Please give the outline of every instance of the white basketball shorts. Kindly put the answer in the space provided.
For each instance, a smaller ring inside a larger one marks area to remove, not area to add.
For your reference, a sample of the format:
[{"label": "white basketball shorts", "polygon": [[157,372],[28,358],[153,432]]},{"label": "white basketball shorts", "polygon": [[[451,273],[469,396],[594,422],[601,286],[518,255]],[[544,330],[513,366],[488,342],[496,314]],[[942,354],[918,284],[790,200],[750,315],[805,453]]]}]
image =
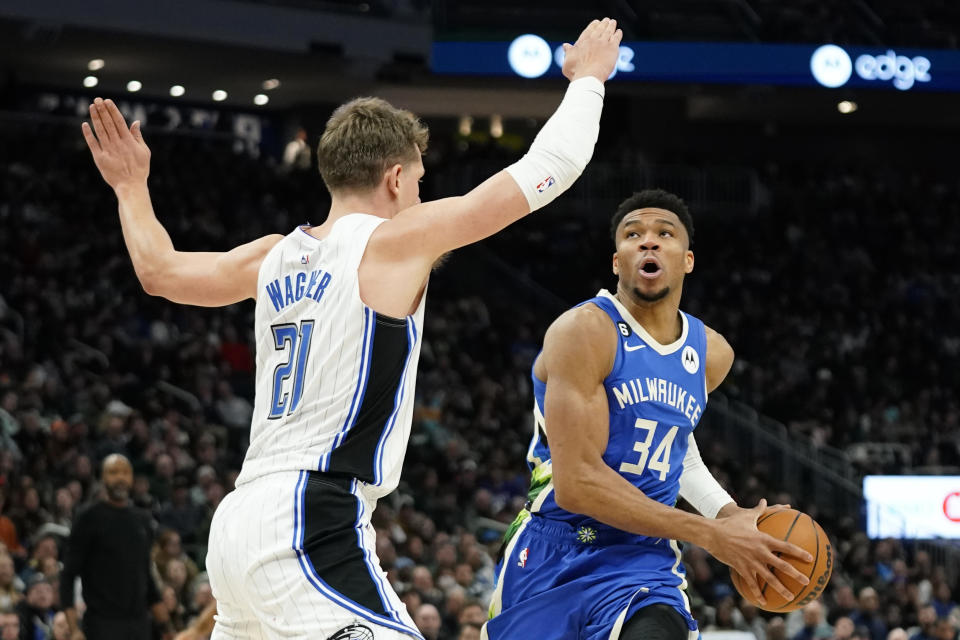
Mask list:
[{"label": "white basketball shorts", "polygon": [[357,480],[314,472],[302,471],[271,474],[242,485],[226,496],[215,513],[211,527],[206,565],[218,611],[212,640],[254,639],[353,640],[423,640],[405,607],[387,581],[375,553],[375,533],[370,521],[372,507],[361,495]]}]

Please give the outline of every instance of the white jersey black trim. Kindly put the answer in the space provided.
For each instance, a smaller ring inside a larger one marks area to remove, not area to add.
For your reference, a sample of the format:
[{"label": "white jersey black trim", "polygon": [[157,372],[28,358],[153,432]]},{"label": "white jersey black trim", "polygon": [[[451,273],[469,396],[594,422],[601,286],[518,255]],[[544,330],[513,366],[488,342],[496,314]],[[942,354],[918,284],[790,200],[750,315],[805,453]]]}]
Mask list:
[{"label": "white jersey black trim", "polygon": [[406,374],[414,341],[411,337],[412,321],[387,317],[367,309],[373,320],[371,324],[369,342],[369,354],[366,358],[366,372],[361,366],[362,389],[358,408],[353,416],[349,417],[339,444],[325,456],[326,464],[320,470],[330,473],[347,475],[368,483],[379,484],[382,476],[381,469],[382,443],[391,430],[403,398]]},{"label": "white jersey black trim", "polygon": [[387,595],[389,588],[372,558],[364,539],[365,501],[358,492],[356,480],[301,470],[295,491],[293,549],[296,553],[302,572],[311,585],[326,597],[368,621],[405,633],[422,640],[423,636],[415,629],[405,625]]}]

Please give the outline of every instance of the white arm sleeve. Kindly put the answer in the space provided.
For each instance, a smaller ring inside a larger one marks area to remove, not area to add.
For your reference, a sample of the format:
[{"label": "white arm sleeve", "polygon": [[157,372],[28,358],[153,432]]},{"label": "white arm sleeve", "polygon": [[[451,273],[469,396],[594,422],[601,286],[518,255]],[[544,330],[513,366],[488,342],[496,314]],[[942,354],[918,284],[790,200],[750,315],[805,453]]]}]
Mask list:
[{"label": "white arm sleeve", "polygon": [[720,509],[727,504],[734,501],[726,491],[722,488],[703,462],[692,432],[688,438],[688,448],[684,461],[684,469],[680,479],[680,496],[686,500],[703,516],[709,518],[715,518]]},{"label": "white arm sleeve", "polygon": [[591,76],[571,81],[563,100],[551,118],[545,123],[524,157],[505,169],[516,182],[524,194],[532,212],[546,205],[570,187],[583,171],[592,156],[599,131],[599,122],[603,104],[604,84]]}]

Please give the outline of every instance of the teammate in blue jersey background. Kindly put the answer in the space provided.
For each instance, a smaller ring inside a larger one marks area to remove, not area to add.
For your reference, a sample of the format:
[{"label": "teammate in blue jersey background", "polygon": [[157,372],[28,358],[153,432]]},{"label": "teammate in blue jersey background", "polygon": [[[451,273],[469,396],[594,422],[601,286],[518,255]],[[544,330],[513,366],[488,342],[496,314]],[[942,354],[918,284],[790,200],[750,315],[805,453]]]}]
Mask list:
[{"label": "teammate in blue jersey background", "polygon": [[[758,531],[755,523],[767,507],[765,500],[749,510],[738,507],[702,464],[693,434],[705,407],[708,393],[720,385],[733,363],[733,350],[721,335],[679,309],[684,278],[694,267],[692,218],[681,198],[660,190],[646,190],[625,200],[613,216],[611,229],[614,241],[613,272],[619,277],[615,295],[605,291],[561,315],[548,330],[533,369],[536,425],[528,456],[533,478],[528,506],[509,530],[485,634],[491,640],[530,638],[549,640],[685,640],[699,636],[685,593],[686,582],[677,540],[694,542],[747,578],[755,598],[762,602],[758,578],[786,597],[790,593],[771,572],[770,566],[806,585],[807,580],[779,554],[810,560],[809,553]],[[674,509],[678,494],[688,500],[701,515]]]}]

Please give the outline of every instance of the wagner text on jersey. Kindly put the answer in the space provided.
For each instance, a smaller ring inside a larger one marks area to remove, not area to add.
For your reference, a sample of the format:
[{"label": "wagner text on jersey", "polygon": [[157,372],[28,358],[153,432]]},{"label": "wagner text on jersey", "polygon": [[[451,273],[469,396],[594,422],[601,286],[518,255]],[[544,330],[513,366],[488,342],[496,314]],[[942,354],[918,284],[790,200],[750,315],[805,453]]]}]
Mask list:
[{"label": "wagner text on jersey", "polygon": [[285,275],[282,280],[278,278],[268,283],[265,288],[270,300],[277,311],[306,297],[319,303],[332,278],[331,274],[321,269],[317,269],[310,272],[299,272]]}]

